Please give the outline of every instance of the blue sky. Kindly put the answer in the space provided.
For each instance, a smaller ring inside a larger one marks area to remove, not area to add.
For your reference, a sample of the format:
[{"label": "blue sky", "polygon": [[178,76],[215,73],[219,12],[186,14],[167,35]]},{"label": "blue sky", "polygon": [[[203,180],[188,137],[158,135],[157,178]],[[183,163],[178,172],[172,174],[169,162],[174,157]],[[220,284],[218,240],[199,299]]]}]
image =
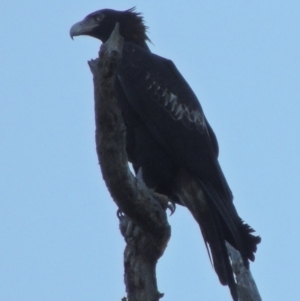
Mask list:
[{"label": "blue sky", "polygon": [[[220,162],[235,197],[235,204],[240,214],[262,237],[255,263],[250,266],[264,300],[294,300],[298,293],[296,285],[300,267],[299,256],[300,134],[300,84],[300,1],[191,1],[187,4],[168,0],[155,3],[148,1],[88,1],[72,3],[59,0],[49,2],[27,1],[10,2],[5,0],[2,6],[2,29],[0,35],[1,63],[0,82],[0,135],[1,145],[0,168],[0,301],[67,301],[120,300],[124,295],[122,257],[124,242],[119,232],[115,206],[108,193],[102,179],[95,152],[92,78],[86,61],[96,57],[100,42],[91,38],[79,37],[72,41],[69,36],[69,27],[91,12],[103,8],[126,9],[136,5],[144,15],[152,42],[150,46],[153,52],[173,60],[198,96],[206,115],[217,135],[220,147]],[[169,218],[172,228],[172,238],[166,251],[158,266],[158,283],[160,291],[165,293],[164,301],[195,300],[231,300],[228,289],[220,285],[209,261],[198,226],[186,209],[178,207],[175,214]]]}]

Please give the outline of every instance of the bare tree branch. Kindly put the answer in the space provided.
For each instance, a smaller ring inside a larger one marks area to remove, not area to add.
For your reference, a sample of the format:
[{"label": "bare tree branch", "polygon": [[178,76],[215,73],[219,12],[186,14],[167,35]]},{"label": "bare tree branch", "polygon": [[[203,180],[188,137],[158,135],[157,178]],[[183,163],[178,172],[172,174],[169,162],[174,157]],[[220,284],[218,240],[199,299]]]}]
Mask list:
[{"label": "bare tree branch", "polygon": [[128,301],[157,301],[163,295],[158,292],[156,280],[156,264],[165,249],[170,236],[170,229],[165,211],[167,198],[150,192],[141,180],[137,179],[129,170],[127,157],[125,149],[126,130],[116,96],[115,87],[116,69],[121,58],[123,39],[119,34],[118,23],[108,42],[102,45],[99,54],[99,59],[89,61],[89,66],[93,74],[95,106],[96,136],[96,149],[103,177],[113,199],[120,209],[118,216],[120,220],[120,228],[127,244],[124,254],[125,282]]},{"label": "bare tree branch", "polygon": [[235,275],[236,279],[238,295],[240,301],[262,301],[255,282],[250,271],[250,268],[248,269],[244,266],[242,257],[239,252],[228,243],[226,243],[227,249],[231,259],[233,271]]}]

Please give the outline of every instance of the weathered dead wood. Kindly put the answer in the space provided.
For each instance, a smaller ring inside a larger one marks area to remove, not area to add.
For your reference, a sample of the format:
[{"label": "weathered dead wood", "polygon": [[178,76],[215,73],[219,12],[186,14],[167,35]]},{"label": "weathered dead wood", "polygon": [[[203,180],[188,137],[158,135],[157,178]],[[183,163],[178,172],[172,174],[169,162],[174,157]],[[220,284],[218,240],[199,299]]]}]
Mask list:
[{"label": "weathered dead wood", "polygon": [[243,260],[239,252],[228,243],[227,242],[226,246],[231,259],[232,268],[236,279],[238,296],[240,301],[262,301],[255,282],[250,270],[245,267],[243,263]]},{"label": "weathered dead wood", "polygon": [[165,210],[166,198],[152,193],[143,183],[130,172],[125,147],[126,130],[118,103],[116,98],[115,85],[116,70],[122,54],[123,39],[119,34],[118,24],[107,42],[101,46],[98,59],[89,61],[89,65],[93,75],[95,104],[96,140],[96,147],[103,178],[113,199],[122,213],[118,214],[120,221],[120,229],[127,243],[124,253],[125,283],[128,301],[158,301],[162,295],[158,292],[156,280],[156,264],[166,247],[171,234]]}]

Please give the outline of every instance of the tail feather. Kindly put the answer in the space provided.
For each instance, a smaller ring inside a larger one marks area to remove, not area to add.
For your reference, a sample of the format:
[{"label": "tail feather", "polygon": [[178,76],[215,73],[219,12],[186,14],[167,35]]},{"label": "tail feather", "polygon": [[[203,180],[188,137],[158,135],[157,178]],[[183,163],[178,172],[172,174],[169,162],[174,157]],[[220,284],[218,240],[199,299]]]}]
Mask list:
[{"label": "tail feather", "polygon": [[[184,200],[184,204],[191,212],[199,225],[210,257],[221,284],[229,286],[232,297],[234,301],[238,301],[236,285],[225,242],[223,229],[221,225],[216,211],[212,210],[208,206],[204,207],[200,202],[195,202],[195,198],[191,194],[190,197],[185,196]],[[181,201],[183,200],[181,197]]]},{"label": "tail feather", "polygon": [[207,202],[212,211],[217,211],[218,213],[217,219],[221,221],[221,226],[224,230],[224,238],[227,241],[240,252],[244,262],[244,265],[249,269],[249,260],[254,261],[255,257],[254,254],[257,249],[257,244],[260,243],[261,239],[259,236],[254,236],[252,233],[255,231],[239,217],[231,199],[223,201],[218,194],[211,185],[202,183],[199,180],[199,188],[203,190],[208,202]]},{"label": "tail feather", "polygon": [[253,235],[254,230],[239,217],[231,199],[222,199],[211,185],[204,183],[197,179],[185,175],[183,182],[178,187],[178,191],[177,195],[181,203],[187,207],[193,215],[199,225],[207,248],[213,263],[214,268],[218,276],[221,283],[229,286],[233,300],[238,301],[236,285],[226,245],[226,241],[228,242],[240,252],[246,267],[249,268],[249,260],[254,261],[254,253],[257,247],[256,245],[260,242],[260,238]]},{"label": "tail feather", "polygon": [[201,231],[206,245],[211,255],[213,261],[213,265],[216,272],[218,276],[220,282],[224,285],[228,285],[232,296],[234,301],[237,301],[238,299],[235,280],[226,247],[223,230],[216,212],[212,211],[208,208],[208,210],[204,212],[202,210],[196,214],[194,216],[200,226]]}]

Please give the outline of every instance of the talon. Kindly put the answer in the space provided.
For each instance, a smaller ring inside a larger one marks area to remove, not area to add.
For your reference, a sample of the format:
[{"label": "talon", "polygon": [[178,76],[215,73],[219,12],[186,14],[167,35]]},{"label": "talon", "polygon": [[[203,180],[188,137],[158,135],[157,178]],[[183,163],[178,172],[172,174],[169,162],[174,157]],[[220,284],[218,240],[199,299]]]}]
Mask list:
[{"label": "talon", "polygon": [[119,209],[118,209],[116,214],[119,220],[124,219],[122,218],[126,215]]},{"label": "talon", "polygon": [[175,202],[169,201],[167,205],[167,209],[169,209],[171,213],[170,212],[170,216],[172,216],[176,209],[176,205]]},{"label": "talon", "polygon": [[167,196],[154,192],[154,194],[157,199],[161,205],[164,210],[165,210],[169,209],[171,212],[170,216],[175,212],[176,208],[175,202],[174,202],[167,197]]}]

